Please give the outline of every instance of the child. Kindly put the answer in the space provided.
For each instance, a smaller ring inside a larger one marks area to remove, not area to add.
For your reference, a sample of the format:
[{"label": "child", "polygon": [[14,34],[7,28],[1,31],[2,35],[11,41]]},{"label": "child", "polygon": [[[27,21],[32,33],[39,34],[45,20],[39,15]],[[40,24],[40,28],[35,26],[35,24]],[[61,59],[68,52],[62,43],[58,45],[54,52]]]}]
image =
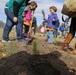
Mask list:
[{"label": "child", "polygon": [[37,3],[33,1],[31,2],[30,2],[24,10],[23,14],[22,14],[24,18],[24,25],[25,27],[24,36],[28,36],[27,35],[29,31],[29,28],[32,23],[31,22],[31,18],[32,20],[34,16],[32,15],[33,11],[37,8]]},{"label": "child", "polygon": [[60,39],[64,34],[64,25],[63,22],[59,29],[60,31]]},{"label": "child", "polygon": [[50,13],[52,14],[48,15],[48,19],[46,21],[45,17],[44,19],[47,23],[46,27],[47,33],[47,43],[50,43],[48,44],[52,43],[53,32],[55,25],[58,20],[57,13],[56,15],[57,8],[55,6],[51,6],[50,9]]}]

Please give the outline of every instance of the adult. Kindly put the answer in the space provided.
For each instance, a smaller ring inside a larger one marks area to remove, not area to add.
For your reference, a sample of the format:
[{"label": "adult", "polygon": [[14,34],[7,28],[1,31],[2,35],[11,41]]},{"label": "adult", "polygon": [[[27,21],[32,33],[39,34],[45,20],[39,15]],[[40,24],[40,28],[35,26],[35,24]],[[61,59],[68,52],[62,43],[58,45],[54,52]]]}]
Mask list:
[{"label": "adult", "polygon": [[58,34],[58,29],[60,25],[60,24],[59,20],[58,20],[55,25],[54,32],[54,37],[57,38]]},{"label": "adult", "polygon": [[3,38],[2,42],[11,42],[9,39],[9,34],[13,26],[16,25],[16,29],[17,37],[18,41],[22,41],[23,39],[22,33],[23,25],[22,13],[24,9],[30,0],[10,0],[6,3],[5,8],[5,13],[7,17],[6,22],[6,24],[4,28],[3,34]]},{"label": "adult", "polygon": [[33,32],[34,30],[34,35],[36,33],[37,21],[36,17],[34,17],[32,25],[34,28]]},{"label": "adult", "polygon": [[[69,44],[74,37],[75,36],[76,28],[76,17],[73,17],[71,20],[71,25],[70,26],[69,33],[68,33],[66,38],[65,39],[63,43],[59,48],[60,49],[67,50],[69,48]],[[76,46],[75,49],[72,53],[71,51],[71,54],[76,54]]]}]

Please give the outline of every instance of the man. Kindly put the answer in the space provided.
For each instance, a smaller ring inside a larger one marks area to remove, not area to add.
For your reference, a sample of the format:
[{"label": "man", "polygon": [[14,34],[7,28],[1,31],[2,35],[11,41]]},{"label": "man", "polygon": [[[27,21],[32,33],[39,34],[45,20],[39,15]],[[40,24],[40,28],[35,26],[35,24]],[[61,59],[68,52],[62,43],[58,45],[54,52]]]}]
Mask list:
[{"label": "man", "polygon": [[5,13],[7,17],[6,22],[6,24],[4,28],[3,34],[3,38],[2,42],[11,42],[9,38],[9,34],[13,26],[16,25],[16,26],[17,40],[20,41],[24,40],[23,39],[22,33],[23,25],[22,13],[24,9],[30,0],[10,0],[6,3],[5,8]]},{"label": "man", "polygon": [[60,24],[59,20],[58,20],[55,25],[54,32],[54,37],[57,38],[58,34],[58,29],[60,25]]}]

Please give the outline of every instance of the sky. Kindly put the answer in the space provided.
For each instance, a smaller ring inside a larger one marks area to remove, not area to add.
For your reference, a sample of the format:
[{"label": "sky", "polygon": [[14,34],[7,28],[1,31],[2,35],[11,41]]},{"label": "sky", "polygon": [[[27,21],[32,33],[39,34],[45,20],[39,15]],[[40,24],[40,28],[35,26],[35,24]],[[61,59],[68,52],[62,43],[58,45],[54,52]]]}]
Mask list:
[{"label": "sky", "polygon": [[[65,0],[35,0],[37,2],[38,6],[35,12],[35,14],[34,14],[37,19],[37,24],[40,25],[43,21],[43,16],[41,11],[44,10],[46,17],[47,19],[48,15],[49,13],[50,15],[49,8],[51,6],[56,6],[57,7],[57,11],[58,17],[60,21],[61,22],[62,22],[61,18],[62,16],[61,11],[64,1]],[[4,7],[7,1],[8,2],[10,0],[0,0],[0,20],[4,21],[5,23],[6,21],[6,16],[4,12]],[[34,1],[34,0],[30,0],[33,1]]]}]

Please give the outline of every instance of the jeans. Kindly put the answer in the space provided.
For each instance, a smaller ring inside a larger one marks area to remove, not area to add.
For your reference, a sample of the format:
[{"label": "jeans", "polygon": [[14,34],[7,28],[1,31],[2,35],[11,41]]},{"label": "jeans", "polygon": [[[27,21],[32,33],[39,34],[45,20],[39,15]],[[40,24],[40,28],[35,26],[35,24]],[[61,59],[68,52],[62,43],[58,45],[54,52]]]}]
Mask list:
[{"label": "jeans", "polygon": [[57,37],[58,33],[58,29],[54,29],[54,37]]},{"label": "jeans", "polygon": [[50,30],[48,31],[47,32],[47,41],[48,43],[52,43],[53,33],[54,32]]},{"label": "jeans", "polygon": [[19,40],[23,39],[22,31],[23,27],[23,19],[22,18],[18,18],[18,22],[16,23],[13,22],[14,14],[7,8],[5,8],[5,13],[7,17],[6,22],[6,24],[4,28],[3,35],[3,40],[4,40],[8,41],[9,39],[9,34],[12,29],[13,26],[16,25],[16,29],[17,39]]}]

